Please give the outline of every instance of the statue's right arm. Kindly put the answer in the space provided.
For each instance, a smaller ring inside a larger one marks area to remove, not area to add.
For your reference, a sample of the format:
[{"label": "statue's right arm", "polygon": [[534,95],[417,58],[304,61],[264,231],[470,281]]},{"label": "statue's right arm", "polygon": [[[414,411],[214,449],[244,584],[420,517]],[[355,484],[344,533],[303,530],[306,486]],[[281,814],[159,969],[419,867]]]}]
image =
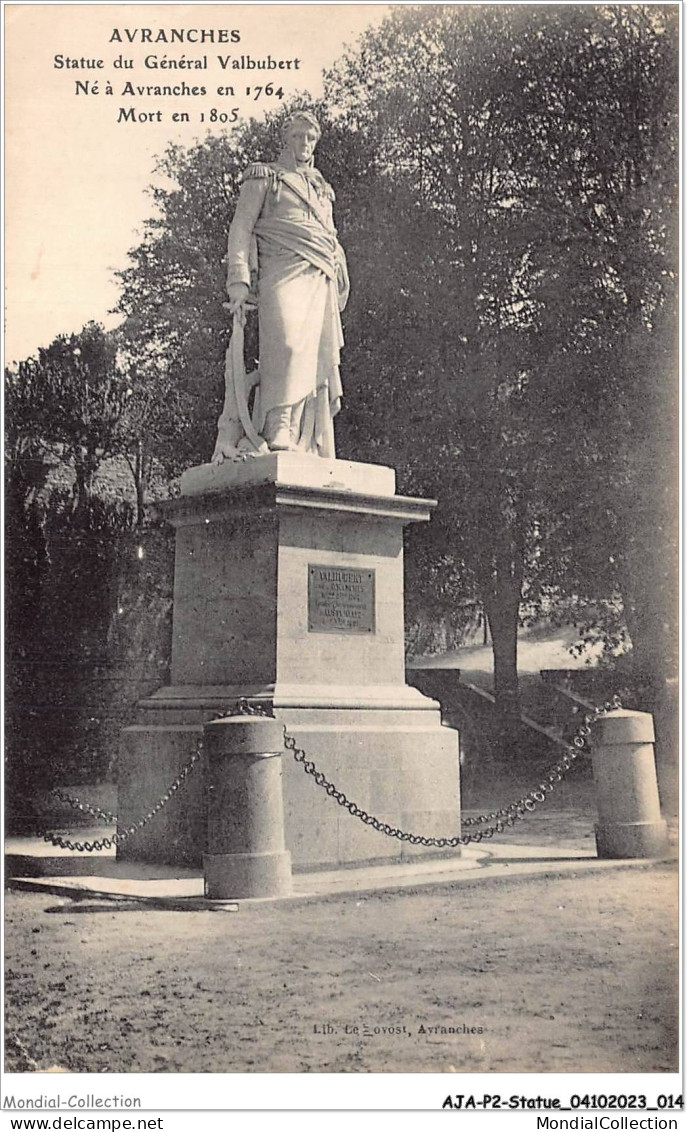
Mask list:
[{"label": "statue's right arm", "polygon": [[[267,178],[251,177],[243,181],[234,217],[229,230],[228,239],[227,272],[227,289],[232,300],[230,288],[234,290],[235,285],[242,283],[245,287],[244,299],[250,284],[250,271],[249,262],[251,238],[254,226],[260,215],[269,184]],[[233,294],[238,295],[238,288]]]}]

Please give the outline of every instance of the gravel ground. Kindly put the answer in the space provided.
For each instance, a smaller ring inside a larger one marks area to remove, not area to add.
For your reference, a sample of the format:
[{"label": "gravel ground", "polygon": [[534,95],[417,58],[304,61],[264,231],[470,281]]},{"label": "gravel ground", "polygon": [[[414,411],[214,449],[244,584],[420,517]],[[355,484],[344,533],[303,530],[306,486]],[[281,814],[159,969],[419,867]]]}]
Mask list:
[{"label": "gravel ground", "polygon": [[9,892],[6,898],[6,1070],[22,1071],[59,1067],[74,1072],[655,1072],[677,1071],[678,1034],[677,868],[663,865],[520,880],[483,879],[432,890],[339,899],[305,905],[272,905],[235,913],[162,911],[92,899],[79,902],[49,894]]}]

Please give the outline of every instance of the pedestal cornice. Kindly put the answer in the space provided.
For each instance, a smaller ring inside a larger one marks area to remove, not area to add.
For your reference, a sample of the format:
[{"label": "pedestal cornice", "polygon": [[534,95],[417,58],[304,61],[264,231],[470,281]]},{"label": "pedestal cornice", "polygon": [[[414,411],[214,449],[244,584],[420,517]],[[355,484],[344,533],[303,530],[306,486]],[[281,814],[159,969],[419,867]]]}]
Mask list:
[{"label": "pedestal cornice", "polygon": [[349,513],[361,518],[394,520],[403,524],[428,521],[437,502],[433,500],[395,495],[383,496],[330,488],[315,488],[275,482],[244,486],[157,502],[154,507],[158,514],[176,527],[223,520],[230,514],[266,512],[276,507],[307,509],[323,512]]}]

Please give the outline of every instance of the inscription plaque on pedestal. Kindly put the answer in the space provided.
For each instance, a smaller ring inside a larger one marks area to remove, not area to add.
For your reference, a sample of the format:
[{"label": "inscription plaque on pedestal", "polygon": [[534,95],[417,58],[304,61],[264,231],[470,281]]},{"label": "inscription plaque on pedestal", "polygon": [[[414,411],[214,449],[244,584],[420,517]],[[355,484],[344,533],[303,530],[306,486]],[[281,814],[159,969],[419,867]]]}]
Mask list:
[{"label": "inscription plaque on pedestal", "polygon": [[375,570],[308,564],[308,631],[313,632],[342,633],[375,633]]}]

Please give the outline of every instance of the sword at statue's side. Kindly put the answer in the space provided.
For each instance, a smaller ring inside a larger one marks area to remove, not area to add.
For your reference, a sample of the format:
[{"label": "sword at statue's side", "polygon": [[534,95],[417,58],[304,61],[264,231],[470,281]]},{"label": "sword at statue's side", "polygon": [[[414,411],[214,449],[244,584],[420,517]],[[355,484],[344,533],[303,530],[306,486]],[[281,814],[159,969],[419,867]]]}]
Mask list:
[{"label": "sword at statue's side", "polygon": [[[218,421],[218,433],[211,463],[220,464],[226,460],[234,461],[269,453],[268,445],[255,428],[254,421],[259,415],[259,371],[246,375],[244,356],[244,340],[245,308],[240,308],[233,312],[232,336],[225,356],[225,399],[222,413]],[[249,390],[257,384],[252,419],[248,404]],[[231,310],[230,305],[225,303],[224,307]]]}]

